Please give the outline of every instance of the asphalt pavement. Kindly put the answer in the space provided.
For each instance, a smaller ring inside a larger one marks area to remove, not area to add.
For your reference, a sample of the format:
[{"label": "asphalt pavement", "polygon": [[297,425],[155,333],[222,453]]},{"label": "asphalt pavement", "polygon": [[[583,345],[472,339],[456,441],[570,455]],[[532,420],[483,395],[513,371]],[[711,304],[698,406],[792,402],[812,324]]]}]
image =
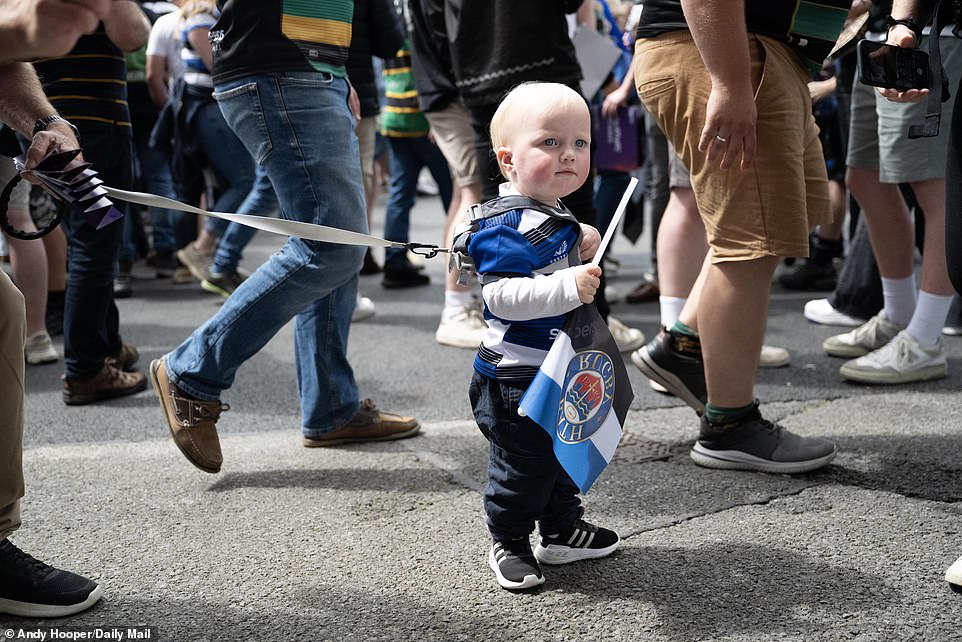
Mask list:
[{"label": "asphalt pavement", "polygon": [[[443,258],[425,261],[432,285],[409,290],[385,290],[378,276],[361,277],[361,291],[376,302],[378,314],[351,327],[350,356],[362,393],[387,410],[416,415],[424,425],[421,435],[404,441],[315,449],[302,448],[290,324],[239,370],[218,427],[224,453],[223,472],[211,476],[192,467],[172,444],[153,391],[94,405],[67,408],[61,401],[61,364],[27,369],[24,525],[11,540],[40,559],[90,575],[103,586],[104,600],[83,615],[43,622],[0,616],[0,636],[10,629],[18,640],[44,632],[52,639],[128,639],[128,628],[166,641],[305,640],[726,640],[934,640],[962,640],[962,599],[942,579],[946,567],[962,553],[962,398],[962,338],[945,337],[951,375],[942,381],[894,387],[855,386],[840,379],[837,360],[822,354],[821,341],[842,329],[807,323],[800,312],[806,300],[824,295],[773,290],[767,342],[791,350],[791,366],[758,372],[757,391],[766,415],[796,432],[837,441],[840,454],[830,466],[807,475],[784,475],[708,470],[695,466],[687,454],[699,430],[696,415],[676,399],[656,394],[628,360],[635,398],[616,457],[586,496],[587,519],[619,531],[623,545],[610,558],[545,569],[546,584],[519,595],[500,589],[486,562],[489,546],[480,503],[488,450],[472,419],[467,394],[474,352],[439,346],[433,338],[443,299]],[[218,308],[220,299],[193,285],[174,285],[142,264],[135,266],[135,297],[118,301],[124,338],[141,349],[140,367],[173,348]],[[634,246],[620,237],[612,250],[622,265],[610,284],[623,295],[638,283],[649,264],[647,237]],[[421,197],[412,215],[412,240],[438,244],[443,217],[437,198]],[[652,336],[659,325],[657,304],[613,304],[613,315]],[[281,241],[262,231],[245,254],[244,266],[253,270]]]}]

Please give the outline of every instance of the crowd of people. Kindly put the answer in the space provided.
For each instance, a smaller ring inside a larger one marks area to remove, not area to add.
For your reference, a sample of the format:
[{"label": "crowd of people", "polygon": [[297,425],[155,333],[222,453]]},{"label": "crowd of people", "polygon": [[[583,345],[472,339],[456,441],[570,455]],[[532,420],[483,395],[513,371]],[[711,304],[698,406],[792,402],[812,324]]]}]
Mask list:
[{"label": "crowd of people", "polygon": [[[961,87],[958,2],[941,2],[943,13],[926,32],[927,3],[832,0],[806,4],[805,33],[793,33],[795,2],[767,9],[749,0],[743,12],[721,12],[713,3],[517,0],[315,0],[291,6],[250,0],[159,2],[83,0],[51,14],[40,0],[3,5],[0,77],[10,90],[0,100],[8,157],[25,153],[30,168],[52,151],[80,148],[108,186],[142,189],[217,211],[280,217],[367,234],[387,153],[385,238],[405,242],[421,169],[430,169],[441,200],[440,236],[450,248],[469,205],[483,201],[485,214],[463,244],[474,270],[448,272],[436,338],[440,345],[478,350],[469,392],[476,421],[491,446],[484,508],[492,541],[489,562],[500,586],[519,591],[544,582],[540,566],[608,556],[619,544],[618,534],[583,520],[577,487],[556,462],[546,433],[516,411],[566,313],[583,304],[596,306],[617,345],[661,393],[674,395],[695,410],[701,428],[690,457],[702,467],[800,474],[829,464],[838,451],[830,441],[793,433],[765,418],[753,391],[756,369],[787,365],[788,352],[764,343],[769,293],[778,268],[782,287],[836,292],[805,307],[808,319],[854,327],[823,342],[825,353],[844,358],[840,376],[858,382],[897,385],[947,376],[942,336],[959,332],[950,314],[959,278],[951,268],[959,243],[950,194],[958,196],[959,110],[945,103],[939,135],[911,138],[908,131],[926,117],[925,91],[875,90],[856,79],[852,47],[834,47],[844,24],[870,16],[860,36],[910,48],[940,43],[947,87]],[[0,613],[61,617],[87,608],[101,597],[95,582],[36,561],[6,539],[18,526],[22,494],[23,368],[60,359],[51,337],[63,331],[63,403],[80,406],[142,392],[151,381],[175,446],[201,471],[217,474],[224,462],[216,429],[237,370],[292,319],[303,445],[308,448],[413,437],[421,428],[416,417],[384,411],[362,394],[347,356],[350,324],[374,313],[374,302],[359,292],[360,274],[382,273],[383,288],[427,287],[431,280],[403,249],[388,248],[381,265],[365,248],[292,237],[251,274],[239,266],[254,230],[239,223],[120,204],[124,221],[96,230],[73,212],[43,241],[8,240],[15,286],[0,273],[1,405],[19,410],[2,418],[0,490]],[[644,215],[654,241],[652,275],[629,295],[628,302],[659,301],[662,329],[651,341],[610,315],[606,272],[617,264],[581,265],[597,248],[629,170],[647,174]],[[162,277],[192,283],[225,298],[222,306],[177,347],[138,371],[138,349],[123,342],[116,298],[134,295],[130,268],[141,258]],[[641,111],[638,167],[595,170],[591,120],[618,116],[631,102]],[[598,93],[583,95],[584,71],[572,38],[577,28],[601,32],[620,52]],[[39,202],[25,183],[11,197],[8,218],[29,231]],[[962,559],[946,577],[962,586]],[[537,525],[541,540],[532,552],[529,539]],[[0,180],[15,175],[7,158]],[[914,256],[922,253],[917,287]]]}]

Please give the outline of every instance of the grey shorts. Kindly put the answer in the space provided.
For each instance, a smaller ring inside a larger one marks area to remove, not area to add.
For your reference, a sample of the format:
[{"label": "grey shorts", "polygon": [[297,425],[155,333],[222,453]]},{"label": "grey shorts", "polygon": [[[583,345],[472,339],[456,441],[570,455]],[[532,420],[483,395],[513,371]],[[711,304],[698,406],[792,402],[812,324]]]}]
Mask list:
[{"label": "grey shorts", "polygon": [[473,130],[470,124],[468,112],[460,102],[454,101],[442,110],[424,113],[431,127],[431,131],[436,143],[449,164],[455,184],[462,188],[481,183]]},{"label": "grey shorts", "polygon": [[[862,83],[856,78],[852,92],[850,131],[847,165],[861,169],[878,170],[881,183],[906,183],[945,178],[945,163],[953,105],[953,101],[943,102],[940,131],[937,137],[913,139],[907,137],[909,126],[923,124],[927,103],[894,103],[879,95],[875,88]],[[954,37],[942,36],[939,45],[950,88],[957,89],[962,73],[962,41]],[[924,36],[920,48],[927,51],[928,36]]]}]

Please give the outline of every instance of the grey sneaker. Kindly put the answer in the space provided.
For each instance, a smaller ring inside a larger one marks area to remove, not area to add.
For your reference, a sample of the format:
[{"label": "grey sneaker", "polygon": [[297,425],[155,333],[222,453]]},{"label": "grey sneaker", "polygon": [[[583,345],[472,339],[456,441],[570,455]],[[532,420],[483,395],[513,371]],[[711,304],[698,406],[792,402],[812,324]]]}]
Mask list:
[{"label": "grey sneaker", "polygon": [[836,457],[836,449],[833,443],[823,439],[802,437],[786,430],[782,426],[763,419],[757,407],[751,416],[745,420],[733,425],[715,426],[702,417],[700,434],[690,454],[695,463],[707,468],[793,474],[810,471],[826,465]]},{"label": "grey sneaker", "polygon": [[190,271],[191,275],[199,281],[202,281],[214,258],[214,251],[204,252],[195,249],[194,243],[190,243],[175,253],[176,258]]},{"label": "grey sneaker", "polygon": [[862,356],[887,344],[902,328],[889,321],[883,311],[862,325],[849,332],[830,337],[823,342],[822,346],[824,351],[831,356],[854,358]]},{"label": "grey sneaker", "polygon": [[840,374],[846,379],[862,383],[881,384],[900,384],[941,378],[947,376],[947,362],[941,339],[933,346],[923,346],[907,331],[903,330],[884,346],[861,357],[845,363],[840,367]]}]

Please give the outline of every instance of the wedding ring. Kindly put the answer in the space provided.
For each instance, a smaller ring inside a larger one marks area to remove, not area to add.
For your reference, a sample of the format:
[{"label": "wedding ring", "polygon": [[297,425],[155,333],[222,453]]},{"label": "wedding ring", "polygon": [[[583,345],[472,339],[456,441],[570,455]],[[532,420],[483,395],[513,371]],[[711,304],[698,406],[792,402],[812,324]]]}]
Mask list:
[{"label": "wedding ring", "polygon": [[716,134],[715,139],[720,142],[727,143],[729,139],[727,138],[722,137]]}]

